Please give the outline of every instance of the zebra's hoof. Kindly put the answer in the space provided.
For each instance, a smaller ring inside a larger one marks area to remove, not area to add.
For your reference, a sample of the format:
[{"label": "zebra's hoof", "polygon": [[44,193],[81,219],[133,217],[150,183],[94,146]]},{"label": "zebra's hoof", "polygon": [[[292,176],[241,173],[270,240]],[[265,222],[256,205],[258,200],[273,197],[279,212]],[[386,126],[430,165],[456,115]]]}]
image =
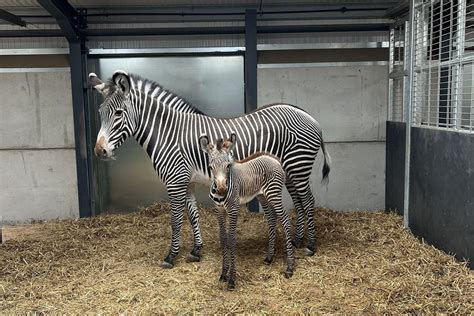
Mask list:
[{"label": "zebra's hoof", "polygon": [[191,253],[187,255],[186,261],[190,263],[193,262],[200,262],[201,258],[200,256],[197,256]]},{"label": "zebra's hoof", "polygon": [[159,265],[163,268],[166,269],[170,269],[174,267],[173,264],[170,263],[166,261],[164,261]]},{"label": "zebra's hoof", "polygon": [[303,246],[303,239],[301,238],[294,238],[292,241],[293,246],[296,248],[302,248]]},{"label": "zebra's hoof", "polygon": [[293,271],[289,270],[285,271],[284,274],[285,278],[289,279],[290,278],[293,276]]},{"label": "zebra's hoof", "polygon": [[235,281],[233,279],[229,279],[227,285],[227,289],[230,290],[234,290],[235,288]]},{"label": "zebra's hoof", "polygon": [[305,248],[304,251],[306,256],[313,256],[315,253],[314,247],[311,247],[309,246]]},{"label": "zebra's hoof", "polygon": [[223,274],[222,273],[219,279],[220,282],[227,282],[227,276]]},{"label": "zebra's hoof", "polygon": [[273,258],[266,257],[264,260],[264,264],[266,265],[270,265],[272,263],[273,259]]}]

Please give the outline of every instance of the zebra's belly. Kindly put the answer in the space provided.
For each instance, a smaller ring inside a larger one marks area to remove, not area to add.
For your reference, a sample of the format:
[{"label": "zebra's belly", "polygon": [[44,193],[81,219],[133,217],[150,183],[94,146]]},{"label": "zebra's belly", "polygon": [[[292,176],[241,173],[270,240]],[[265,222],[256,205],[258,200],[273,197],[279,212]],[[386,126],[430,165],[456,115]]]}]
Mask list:
[{"label": "zebra's belly", "polygon": [[239,197],[239,201],[240,205],[246,204],[247,203],[254,199],[254,198],[262,193],[260,190],[253,195],[245,196],[241,196]]},{"label": "zebra's belly", "polygon": [[208,177],[204,174],[198,171],[194,171],[191,177],[190,182],[195,183],[199,183],[208,186],[210,186],[211,182],[210,178]]}]

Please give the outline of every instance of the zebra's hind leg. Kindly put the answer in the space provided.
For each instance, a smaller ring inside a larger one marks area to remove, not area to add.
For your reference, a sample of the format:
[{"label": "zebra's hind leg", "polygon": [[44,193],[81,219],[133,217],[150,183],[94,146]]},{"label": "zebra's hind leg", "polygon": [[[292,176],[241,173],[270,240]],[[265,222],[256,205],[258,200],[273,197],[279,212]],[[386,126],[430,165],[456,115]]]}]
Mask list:
[{"label": "zebra's hind leg", "polygon": [[179,251],[180,245],[180,231],[183,223],[183,219],[184,211],[186,200],[186,191],[187,185],[182,185],[178,186],[168,186],[168,194],[170,198],[171,210],[171,221],[172,233],[171,244],[169,252],[167,256],[161,264],[162,268],[173,268],[174,265],[173,262]]},{"label": "zebra's hind leg", "polygon": [[265,197],[261,196],[257,197],[262,206],[266,218],[268,223],[268,240],[267,255],[263,262],[267,265],[270,265],[273,261],[274,254],[275,250],[276,225],[276,216],[274,211],[270,207]]},{"label": "zebra's hind leg", "polygon": [[286,270],[284,274],[286,278],[290,278],[293,274],[294,270],[294,258],[293,245],[291,239],[291,229],[290,220],[287,212],[283,208],[282,201],[281,188],[279,194],[277,190],[273,190],[274,193],[268,195],[268,204],[274,216],[278,216],[279,219],[282,225],[285,237],[285,241],[287,257],[287,266]]},{"label": "zebra's hind leg", "polygon": [[311,190],[310,186],[309,181],[304,183],[300,183],[295,186],[302,200],[303,206],[306,212],[307,225],[308,231],[308,238],[307,245],[305,248],[306,255],[311,256],[315,254],[316,248],[316,234],[314,216],[315,212],[314,207],[314,197]]},{"label": "zebra's hind leg", "polygon": [[199,262],[201,259],[201,251],[203,244],[200,231],[199,218],[199,212],[196,205],[196,200],[194,194],[194,186],[192,183],[188,188],[186,202],[187,209],[188,213],[188,217],[191,224],[194,240],[194,245],[192,250],[190,254],[188,254],[187,259],[188,262]]},{"label": "zebra's hind leg", "polygon": [[303,248],[303,243],[305,223],[305,214],[302,202],[298,193],[292,181],[291,181],[288,176],[285,184],[290,195],[293,201],[296,211],[297,217],[296,221],[295,236],[292,242],[296,248]]}]

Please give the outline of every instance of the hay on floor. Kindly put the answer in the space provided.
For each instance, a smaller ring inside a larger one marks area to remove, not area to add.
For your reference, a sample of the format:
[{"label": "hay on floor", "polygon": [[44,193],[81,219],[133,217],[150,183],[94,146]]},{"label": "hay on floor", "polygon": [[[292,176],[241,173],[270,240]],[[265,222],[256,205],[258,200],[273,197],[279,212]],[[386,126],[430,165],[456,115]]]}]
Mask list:
[{"label": "hay on floor", "polygon": [[84,312],[103,313],[138,312],[267,313],[414,313],[420,312],[466,314],[474,311],[474,274],[462,263],[434,248],[422,243],[402,228],[401,218],[394,214],[361,212],[341,213],[320,209],[316,212],[318,249],[315,257],[304,257],[302,251],[297,250],[296,269],[293,277],[287,281],[282,274],[284,268],[284,255],[280,229],[277,244],[277,258],[270,267],[263,264],[267,239],[266,224],[264,216],[243,211],[239,214],[238,227],[237,289],[229,293],[218,281],[221,264],[216,217],[211,210],[201,208],[201,225],[204,242],[203,259],[201,263],[187,263],[184,259],[193,246],[189,222],[183,224],[181,250],[174,269],[164,270],[158,266],[168,251],[170,236],[169,204],[158,204],[130,214],[103,216],[88,219],[57,221],[33,225],[42,233],[22,240],[9,240],[0,247],[0,314],[34,312],[80,314]]}]

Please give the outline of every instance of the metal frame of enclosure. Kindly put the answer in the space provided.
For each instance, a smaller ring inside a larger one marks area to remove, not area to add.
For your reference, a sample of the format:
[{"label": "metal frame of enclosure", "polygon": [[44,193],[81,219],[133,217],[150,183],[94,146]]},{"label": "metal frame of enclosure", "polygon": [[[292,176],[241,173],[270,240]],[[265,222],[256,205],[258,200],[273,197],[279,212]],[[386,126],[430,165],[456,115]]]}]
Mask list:
[{"label": "metal frame of enclosure", "polygon": [[456,253],[459,258],[471,258],[471,267],[474,254],[474,235],[469,226],[474,224],[474,178],[472,173],[474,152],[474,75],[474,2],[469,0],[411,0],[409,14],[402,16],[392,26],[390,32],[389,103],[387,128],[386,181],[386,208],[396,210],[404,216],[405,226],[431,243],[448,252]]}]

